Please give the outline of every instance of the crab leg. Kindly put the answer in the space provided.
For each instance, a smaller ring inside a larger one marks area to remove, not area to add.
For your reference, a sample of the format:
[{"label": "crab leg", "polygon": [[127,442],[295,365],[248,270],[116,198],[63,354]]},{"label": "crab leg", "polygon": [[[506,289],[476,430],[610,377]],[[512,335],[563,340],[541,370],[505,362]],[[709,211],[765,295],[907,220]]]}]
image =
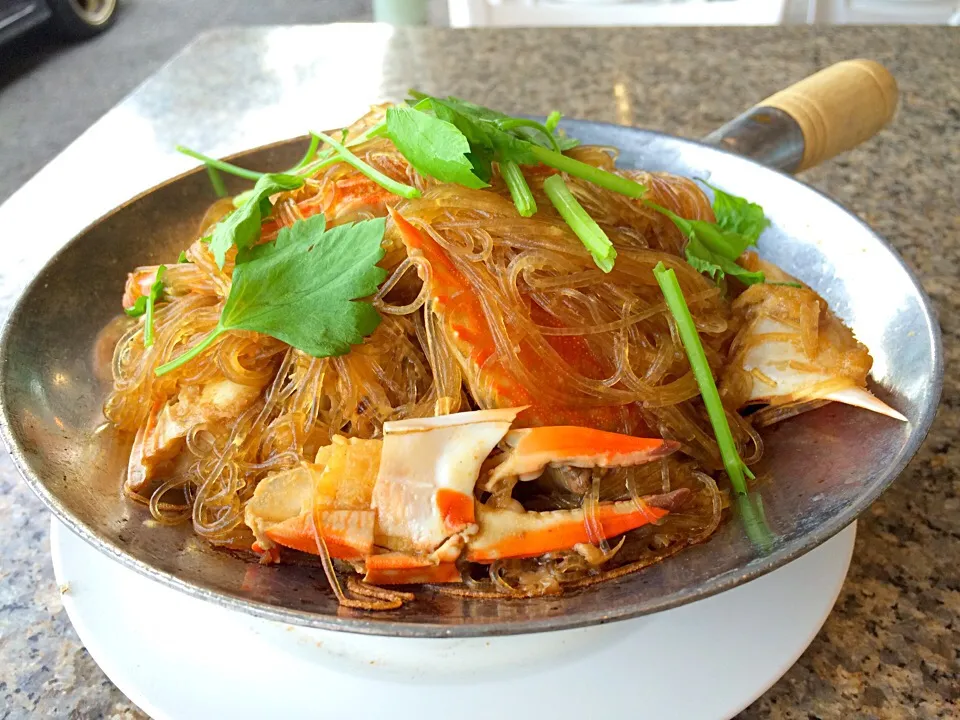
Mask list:
[{"label": "crab leg", "polygon": [[587,428],[567,426],[529,428],[511,431],[506,437],[506,443],[511,448],[504,461],[494,469],[488,482],[489,488],[505,478],[517,476],[522,480],[528,480],[538,477],[548,465],[564,465],[583,468],[639,465],[667,456],[679,448],[679,443],[668,440],[637,437]]},{"label": "crab leg", "polygon": [[404,553],[393,552],[369,556],[366,560],[366,571],[364,582],[376,585],[440,583],[460,582],[462,578],[459,570],[454,562],[433,562],[428,559]]},{"label": "crab leg", "polygon": [[280,545],[312,554],[321,554],[316,539],[315,530],[321,537],[331,557],[347,560],[360,560],[372,552],[374,541],[375,513],[370,510],[329,510],[317,512],[315,516],[308,514],[299,515],[272,526],[264,532],[267,538]]},{"label": "crab leg", "polygon": [[478,514],[479,532],[469,540],[467,555],[468,561],[484,563],[504,558],[519,558],[534,557],[550,552],[572,548],[579,543],[595,543],[624,533],[660,519],[684,503],[691,493],[684,488],[662,495],[644,497],[639,507],[631,500],[599,504],[595,513],[596,526],[599,530],[599,537],[589,530],[584,509],[518,513],[511,510],[489,509],[481,505]]}]

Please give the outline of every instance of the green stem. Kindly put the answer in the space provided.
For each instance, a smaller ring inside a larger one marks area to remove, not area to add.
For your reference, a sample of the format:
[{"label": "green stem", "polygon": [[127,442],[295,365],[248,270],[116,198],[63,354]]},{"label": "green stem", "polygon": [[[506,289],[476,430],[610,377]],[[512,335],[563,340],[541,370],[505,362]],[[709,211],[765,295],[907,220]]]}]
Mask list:
[{"label": "green stem", "polygon": [[215,193],[220,198],[225,197],[228,193],[221,175],[217,169],[209,165],[206,165],[206,170]]},{"label": "green stem", "polygon": [[752,540],[761,547],[768,547],[773,534],[765,524],[762,514],[758,514],[749,498],[746,477],[754,477],[740,457],[701,340],[673,269],[667,269],[661,261],[654,269],[654,274],[664,296],[667,306],[674,318],[696,380],[716,438],[726,472],[734,489],[745,529]]},{"label": "green stem", "polygon": [[[296,174],[304,176],[312,175],[327,166],[339,160],[337,154],[331,149],[319,154],[317,158],[309,164],[297,169]],[[347,144],[348,147],[353,147],[374,138],[383,136],[386,132],[386,122],[384,121],[367,129]],[[319,135],[315,133],[310,133],[319,140]]]},{"label": "green stem", "polygon": [[155,373],[158,377],[178,368],[204,352],[218,337],[226,331],[224,327],[218,326],[200,342],[189,350],[170,361],[156,368]]},{"label": "green stem", "polygon": [[315,135],[311,134],[310,142],[307,151],[301,160],[288,171],[287,174],[292,174],[309,164],[315,156],[320,143],[320,138]]},{"label": "green stem", "polygon": [[765,517],[761,500],[759,495],[754,492],[753,497],[746,495],[736,495],[737,509],[746,532],[751,541],[764,552],[770,551],[776,536],[770,529]]},{"label": "green stem", "polygon": [[508,131],[518,127],[526,127],[534,129],[547,137],[556,152],[561,152],[560,146],[551,131],[543,124],[533,120],[524,118],[512,118],[500,121],[498,125],[501,130]]},{"label": "green stem", "polygon": [[[314,172],[322,170],[329,166],[341,161],[341,158],[334,154],[328,157],[319,159],[311,164]],[[233,206],[240,209],[255,193],[255,189],[252,188],[233,197]],[[306,175],[301,169],[293,173],[283,173],[286,174],[294,174],[302,177]]]},{"label": "green stem", "polygon": [[747,492],[743,463],[740,457],[704,350],[697,330],[674,271],[666,268],[661,261],[653,271],[670,311],[674,317],[695,378],[698,384],[720,451],[724,465],[735,491],[744,496]]},{"label": "green stem", "polygon": [[542,163],[573,176],[583,179],[606,189],[634,198],[640,198],[647,190],[644,185],[577,160],[555,151],[536,145],[532,145],[531,150]]},{"label": "green stem", "polygon": [[381,137],[385,137],[387,134],[387,124],[385,120],[378,124],[367,129],[347,145],[350,146],[357,145],[370,139]]},{"label": "green stem", "polygon": [[396,181],[360,159],[342,144],[331,137],[321,132],[313,133],[333,148],[342,160],[356,169],[363,175],[392,193],[402,197],[410,199],[420,197],[420,191],[416,188]]},{"label": "green stem", "polygon": [[145,308],[144,329],[144,347],[148,348],[152,346],[154,342],[154,330],[153,325],[155,300],[153,291],[147,297]]},{"label": "green stem", "polygon": [[563,118],[560,112],[554,109],[548,116],[544,125],[551,135],[552,136],[559,122]]},{"label": "green stem", "polygon": [[603,272],[608,273],[613,269],[616,252],[608,237],[572,194],[560,175],[553,175],[544,182],[543,188],[551,202],[566,222],[592,255],[596,264]]},{"label": "green stem", "polygon": [[254,181],[258,180],[264,173],[246,169],[236,166],[230,163],[207,156],[182,146],[177,145],[176,150],[180,153],[201,161],[206,165],[221,171]]},{"label": "green stem", "polygon": [[501,164],[501,173],[521,217],[531,217],[538,210],[531,190],[518,164],[512,161],[508,161]]},{"label": "green stem", "polygon": [[154,341],[154,317],[155,303],[163,292],[163,280],[167,269],[165,265],[161,264],[157,270],[154,282],[151,285],[149,293],[147,295],[145,304],[144,333],[144,345],[147,349],[152,346]]}]

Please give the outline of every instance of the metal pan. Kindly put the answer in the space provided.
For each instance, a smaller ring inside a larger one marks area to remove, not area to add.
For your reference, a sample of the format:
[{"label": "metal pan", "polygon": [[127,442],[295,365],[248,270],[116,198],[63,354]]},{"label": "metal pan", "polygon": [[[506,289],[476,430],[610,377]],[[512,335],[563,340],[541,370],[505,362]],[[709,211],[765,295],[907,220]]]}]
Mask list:
[{"label": "metal pan", "polygon": [[[893,115],[897,88],[885,70],[874,63],[855,61],[834,66],[769,99],[707,138],[717,147],[650,131],[581,121],[567,121],[566,130],[584,142],[618,146],[621,165],[703,178],[761,204],[773,223],[760,242],[760,253],[817,289],[874,355],[874,391],[910,419],[907,424],[835,403],[785,422],[765,434],[764,470],[774,479],[762,489],[765,512],[778,538],[770,553],[758,556],[735,522],[729,522],[709,541],[643,572],[567,596],[518,601],[466,600],[420,592],[416,601],[395,612],[371,614],[339,609],[318,567],[301,566],[262,567],[248,557],[212,549],[194,537],[189,527],[151,528],[146,510],[125,500],[120,491],[127,449],[108,432],[97,432],[110,379],[97,373],[98,333],[116,314],[126,272],[135,266],[167,261],[188,243],[212,196],[205,173],[198,170],[168,181],[114,210],[74,238],[45,266],[19,300],[4,329],[0,351],[0,422],[12,457],[31,488],[70,529],[123,564],[162,583],[224,607],[288,623],[350,632],[415,637],[498,635],[570,628],[653,613],[724,591],[774,569],[816,547],[853,521],[896,477],[917,450],[934,416],[943,379],[939,328],[920,285],[895,251],[854,215],[816,191],[781,172],[807,168],[868,138]],[[302,153],[302,139],[253,150],[235,159],[254,168],[288,167]]]}]

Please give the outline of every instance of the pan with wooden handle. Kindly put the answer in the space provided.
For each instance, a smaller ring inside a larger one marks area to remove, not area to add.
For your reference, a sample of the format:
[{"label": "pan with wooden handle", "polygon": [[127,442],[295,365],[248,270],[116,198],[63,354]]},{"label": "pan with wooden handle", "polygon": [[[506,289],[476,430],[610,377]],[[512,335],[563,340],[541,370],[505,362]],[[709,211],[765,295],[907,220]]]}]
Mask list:
[{"label": "pan with wooden handle", "polygon": [[[916,451],[929,428],[939,399],[943,368],[938,325],[919,283],[895,251],[854,214],[788,174],[807,169],[867,140],[892,118],[897,100],[896,84],[883,67],[863,59],[832,66],[767,99],[700,142],[640,129],[576,120],[563,122],[568,133],[584,142],[618,147],[620,166],[699,177],[760,204],[772,222],[759,242],[759,253],[815,288],[869,349],[874,359],[872,391],[907,416],[903,423],[834,403],[777,425],[764,435],[762,505],[777,541],[763,554],[746,540],[737,522],[727,522],[708,543],[690,549],[643,572],[569,595],[526,601],[464,599],[424,592],[400,611],[380,615],[344,613],[313,565],[267,567],[197,542],[190,527],[148,528],[146,510],[130,504],[119,491],[126,458],[109,432],[96,433],[109,383],[96,372],[93,341],[115,314],[127,270],[175,258],[213,199],[205,173],[200,168],[165,183],[112,211],[65,245],[40,272],[17,303],[4,330],[0,350],[0,422],[13,459],[33,490],[68,527],[111,557],[160,582],[219,605],[287,623],[353,632],[413,637],[497,635],[567,628],[637,616],[684,604],[736,586],[799,557],[849,525],[893,481]],[[253,167],[288,168],[303,154],[303,138],[242,153],[234,160]]]}]

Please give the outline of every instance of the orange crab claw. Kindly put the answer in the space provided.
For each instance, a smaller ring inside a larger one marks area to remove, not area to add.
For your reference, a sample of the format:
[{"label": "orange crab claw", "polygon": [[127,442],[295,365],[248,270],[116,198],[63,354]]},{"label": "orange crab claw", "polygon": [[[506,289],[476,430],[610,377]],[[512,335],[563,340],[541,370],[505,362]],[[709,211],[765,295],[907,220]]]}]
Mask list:
[{"label": "orange crab claw", "polygon": [[479,532],[470,539],[467,550],[467,560],[485,564],[499,559],[535,557],[550,552],[572,548],[579,543],[593,543],[619,535],[660,519],[683,504],[690,495],[690,490],[683,488],[661,495],[647,497],[639,506],[631,501],[599,504],[595,514],[598,533],[589,530],[584,509],[520,513],[509,510],[494,509],[478,506]]},{"label": "orange crab claw", "polygon": [[[371,510],[326,510],[317,512],[317,528],[331,557],[347,560],[359,560],[373,551],[375,519],[375,513]],[[280,545],[312,554],[320,554],[316,539],[313,519],[308,512],[276,524],[267,529],[264,534],[272,541]]]},{"label": "orange crab claw", "polygon": [[532,479],[540,475],[548,464],[584,467],[632,466],[649,462],[669,455],[679,449],[679,442],[657,438],[644,438],[581,427],[567,426],[525,428],[512,431],[506,436],[506,442],[511,448],[503,462],[495,468],[490,477],[490,486],[505,478],[518,476],[523,480]]},{"label": "orange crab claw", "polygon": [[363,582],[377,585],[404,584],[443,583],[461,582],[461,573],[454,562],[432,562],[428,559],[398,552],[391,552],[369,556],[366,560],[366,574]]}]

